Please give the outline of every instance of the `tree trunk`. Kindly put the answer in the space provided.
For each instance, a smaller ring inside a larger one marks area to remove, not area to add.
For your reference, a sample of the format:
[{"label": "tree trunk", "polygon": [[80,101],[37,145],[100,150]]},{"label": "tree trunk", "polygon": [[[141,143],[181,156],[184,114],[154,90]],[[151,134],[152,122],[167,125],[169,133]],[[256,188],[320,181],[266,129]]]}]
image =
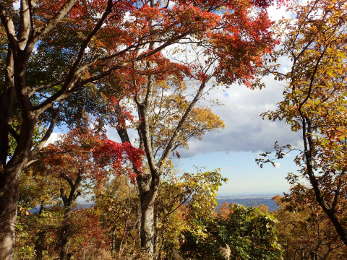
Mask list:
[{"label": "tree trunk", "polygon": [[0,172],[1,176],[0,181],[0,260],[11,260],[13,256],[13,252],[15,239],[15,228],[17,208],[18,192],[18,183],[17,172],[14,168],[13,170],[3,170]]},{"label": "tree trunk", "polygon": [[144,252],[152,259],[153,259],[154,255],[154,237],[155,233],[154,218],[154,201],[155,199],[153,195],[150,191],[141,196],[140,199],[140,210],[141,208],[140,215],[140,231],[141,247]]},{"label": "tree trunk", "polygon": [[70,228],[69,217],[70,209],[65,209],[63,222],[61,227],[59,231],[58,239],[59,239],[58,243],[59,249],[59,259],[61,260],[65,260],[69,259],[68,257],[67,250],[66,246],[68,242],[70,234]]},{"label": "tree trunk", "polygon": [[46,231],[42,230],[44,231],[40,231],[37,235],[37,237],[35,241],[35,248],[36,260],[42,260],[43,258],[43,251],[45,248],[45,241]]},{"label": "tree trunk", "polygon": [[15,231],[17,204],[19,195],[18,184],[18,178],[29,157],[29,154],[32,142],[34,121],[29,117],[23,120],[23,125],[21,128],[20,141],[17,146],[13,156],[8,162],[7,164],[0,164],[0,260],[11,260],[13,257],[13,250],[15,239]]},{"label": "tree trunk", "polygon": [[347,234],[346,230],[342,225],[340,221],[336,215],[333,211],[328,209],[329,210],[323,209],[332,223],[338,235],[342,241],[345,245],[346,247],[347,245]]},{"label": "tree trunk", "polygon": [[[7,260],[12,259],[13,253],[13,249],[15,238],[16,206],[18,195],[18,182],[17,177],[21,167],[11,167],[7,168],[9,148],[9,124],[12,106],[13,106],[14,94],[14,88],[9,86],[4,89],[0,96],[0,259]],[[12,54],[9,54],[7,60],[7,67],[8,77],[12,77],[9,81],[11,86],[13,85],[12,74],[13,76],[13,58]]]},{"label": "tree trunk", "polygon": [[155,225],[155,201],[157,197],[157,193],[159,185],[159,177],[152,177],[149,181],[148,175],[138,178],[138,182],[140,197],[140,245],[142,250],[146,255],[147,259],[155,259],[155,247],[156,249],[155,240],[155,234],[156,230]]},{"label": "tree trunk", "polygon": [[[31,115],[28,114],[22,118],[23,122],[21,128],[18,142],[14,153],[11,159],[5,162],[0,163],[0,260],[11,260],[13,257],[13,250],[15,239],[15,230],[18,196],[19,198],[18,181],[19,175],[26,164],[28,160],[30,151],[32,144],[33,131],[35,122]],[[1,143],[4,140],[0,140]]]},{"label": "tree trunk", "polygon": [[317,180],[314,175],[314,173],[310,161],[311,163],[311,157],[308,157],[307,161],[308,161],[307,165],[309,178],[310,178],[310,182],[312,186],[315,193],[315,197],[318,204],[322,209],[333,225],[339,237],[346,246],[347,244],[347,234],[346,230],[341,223],[336,214],[337,214],[334,208],[329,208],[327,207],[323,197],[322,196],[318,181]]},{"label": "tree trunk", "polygon": [[322,194],[322,190],[314,172],[313,163],[314,159],[312,154],[316,149],[312,136],[313,131],[312,128],[312,124],[309,118],[304,117],[300,109],[300,113],[302,120],[302,136],[304,144],[304,154],[306,162],[305,161],[307,170],[306,171],[309,177],[310,184],[312,185],[317,203],[319,205],[330,220],[343,243],[347,246],[347,232],[338,218],[336,214],[335,206],[328,207],[326,202]]},{"label": "tree trunk", "polygon": [[79,195],[79,193],[77,190],[80,184],[82,177],[82,173],[80,170],[78,174],[74,181],[69,177],[65,175],[61,175],[62,178],[67,181],[70,187],[70,191],[68,196],[66,196],[62,187],[60,191],[64,207],[64,213],[62,225],[59,231],[58,241],[59,251],[60,260],[66,260],[70,259],[72,255],[67,252],[66,246],[70,238],[71,234],[71,230],[70,215],[72,211],[72,205],[76,200]]},{"label": "tree trunk", "polygon": [[27,123],[21,127],[21,132],[20,137],[21,141],[17,146],[13,156],[8,162],[7,164],[0,164],[0,260],[11,260],[13,257],[13,253],[15,238],[15,229],[17,209],[17,202],[19,197],[18,180],[19,175],[28,159],[31,146],[34,121],[29,117],[22,121]]}]

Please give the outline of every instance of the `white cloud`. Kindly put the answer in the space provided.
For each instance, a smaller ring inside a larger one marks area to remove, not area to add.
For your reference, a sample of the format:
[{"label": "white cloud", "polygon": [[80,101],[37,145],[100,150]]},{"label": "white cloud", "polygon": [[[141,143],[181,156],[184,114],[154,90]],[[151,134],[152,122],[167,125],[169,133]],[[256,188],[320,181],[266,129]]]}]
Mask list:
[{"label": "white cloud", "polygon": [[181,151],[183,156],[192,156],[200,153],[204,153],[220,151],[246,151],[255,152],[272,150],[274,142],[278,140],[280,144],[297,144],[299,140],[298,134],[290,131],[289,127],[282,122],[275,122],[261,119],[260,114],[263,112],[274,109],[276,103],[282,99],[283,84],[285,84],[266,77],[267,88],[260,90],[250,90],[243,86],[237,86],[225,89],[214,90],[212,96],[220,100],[223,105],[212,109],[225,121],[225,129],[217,130],[208,134],[201,140],[190,140],[190,150]]}]

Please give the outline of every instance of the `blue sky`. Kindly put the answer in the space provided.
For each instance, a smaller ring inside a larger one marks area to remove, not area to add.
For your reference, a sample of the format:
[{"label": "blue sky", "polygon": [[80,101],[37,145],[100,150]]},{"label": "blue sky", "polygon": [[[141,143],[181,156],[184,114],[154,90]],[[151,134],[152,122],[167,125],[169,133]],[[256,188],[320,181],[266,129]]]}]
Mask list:
[{"label": "blue sky", "polygon": [[192,172],[196,171],[196,168],[203,168],[207,170],[213,170],[219,167],[223,176],[228,178],[228,182],[222,186],[219,192],[219,195],[230,195],[253,194],[281,194],[287,191],[289,186],[285,178],[288,172],[295,171],[295,167],[291,156],[281,161],[279,167],[275,167],[268,165],[261,168],[256,164],[255,159],[258,153],[250,152],[212,152],[210,153],[205,153],[186,158],[176,159],[175,164],[179,171],[185,171]]}]

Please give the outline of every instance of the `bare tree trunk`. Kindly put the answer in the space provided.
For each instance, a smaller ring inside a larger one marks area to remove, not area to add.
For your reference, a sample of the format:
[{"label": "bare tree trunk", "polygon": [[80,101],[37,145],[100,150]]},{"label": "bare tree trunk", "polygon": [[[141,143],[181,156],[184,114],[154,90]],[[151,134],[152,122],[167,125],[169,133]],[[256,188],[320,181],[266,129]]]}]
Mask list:
[{"label": "bare tree trunk", "polygon": [[17,171],[13,170],[12,171],[6,170],[1,171],[0,192],[1,190],[0,197],[0,259],[5,260],[11,260],[13,256],[13,251],[15,239],[15,229],[16,217],[18,194],[18,186]]},{"label": "bare tree trunk", "polygon": [[13,56],[10,51],[7,58],[7,84],[0,96],[0,259],[12,259],[14,242],[15,240],[16,205],[18,197],[18,181],[17,177],[19,172],[21,169],[21,165],[20,161],[17,165],[12,164],[12,167],[8,167],[8,157],[10,146],[10,138],[9,140],[10,130],[9,123],[13,105],[14,97],[13,66]]},{"label": "bare tree trunk", "polygon": [[312,135],[313,132],[311,124],[312,125],[310,118],[304,117],[300,109],[300,113],[302,120],[302,136],[304,144],[304,153],[306,166],[307,170],[306,171],[309,177],[310,184],[312,185],[314,192],[316,201],[333,225],[338,235],[344,244],[347,245],[347,232],[337,215],[336,208],[335,208],[337,204],[338,200],[338,193],[336,194],[334,200],[336,199],[335,204],[334,201],[330,207],[326,202],[322,193],[322,190],[318,181],[315,175],[313,167],[313,156],[312,154],[315,149],[314,140],[313,142]]},{"label": "bare tree trunk", "polygon": [[155,240],[155,234],[156,230],[155,221],[155,199],[156,201],[159,185],[159,177],[152,176],[151,178],[147,175],[138,178],[138,182],[140,197],[140,244],[141,248],[146,255],[147,259],[155,259],[155,247],[156,249]]},{"label": "bare tree trunk", "polygon": [[[157,171],[154,162],[152,148],[148,142],[149,136],[148,124],[146,128],[145,108],[139,104],[138,105],[141,118],[143,120],[141,125],[138,130],[142,140],[145,144],[146,155],[150,166],[150,173],[141,173],[135,167],[134,169],[137,174],[137,183],[139,194],[139,227],[140,247],[143,253],[146,254],[148,260],[155,259],[156,250],[155,239],[156,230],[155,219],[155,202],[157,198],[160,180],[160,176]],[[117,131],[123,143],[124,142],[130,142],[128,134],[125,128],[121,127],[117,127]]]},{"label": "bare tree trunk", "polygon": [[37,234],[37,237],[35,241],[35,246],[36,260],[42,260],[43,258],[43,251],[45,248],[45,240],[46,232],[44,229]]},{"label": "bare tree trunk", "polygon": [[72,205],[80,194],[77,190],[79,187],[82,177],[80,171],[76,178],[74,181],[69,177],[63,174],[61,177],[66,180],[70,187],[70,191],[68,196],[66,196],[63,189],[60,190],[61,196],[64,206],[64,213],[62,225],[59,231],[58,239],[59,238],[58,244],[59,248],[59,254],[60,260],[66,260],[70,259],[72,255],[67,253],[67,249],[66,246],[69,240],[71,235],[70,220],[70,216],[72,209]]},{"label": "bare tree trunk", "polygon": [[18,177],[29,157],[29,153],[32,141],[33,127],[35,121],[28,117],[23,119],[24,123],[22,127],[20,136],[22,141],[17,146],[14,154],[7,164],[1,163],[0,166],[0,260],[11,260],[13,257],[13,249],[15,241],[15,228],[17,208],[17,203],[19,195],[18,186]]},{"label": "bare tree trunk", "polygon": [[59,231],[59,237],[58,235],[59,241],[58,240],[59,250],[59,259],[62,260],[67,260],[68,258],[67,250],[66,249],[66,244],[67,246],[70,231],[69,216],[70,210],[65,209],[64,215],[64,219],[61,227]]}]

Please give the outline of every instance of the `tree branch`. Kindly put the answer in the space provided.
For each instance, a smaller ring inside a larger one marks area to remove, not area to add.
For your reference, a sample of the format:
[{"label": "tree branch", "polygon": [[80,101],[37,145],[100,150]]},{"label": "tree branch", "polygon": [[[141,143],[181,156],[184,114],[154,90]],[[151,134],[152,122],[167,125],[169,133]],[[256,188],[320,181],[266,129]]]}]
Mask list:
[{"label": "tree branch", "polygon": [[147,112],[147,106],[145,103],[143,104],[136,101],[139,116],[140,124],[138,129],[140,134],[140,137],[143,143],[144,149],[149,167],[152,174],[157,175],[158,173],[157,167],[155,163],[155,160],[153,156],[153,150],[151,145],[150,132],[148,123]]},{"label": "tree branch", "polygon": [[171,150],[177,136],[183,125],[187,119],[195,104],[197,103],[201,96],[206,85],[208,79],[203,81],[200,85],[198,90],[193,99],[182,116],[173,133],[168,143],[165,148],[159,161],[159,168],[161,168],[164,162],[167,158]]},{"label": "tree branch", "polygon": [[0,3],[0,18],[3,25],[5,29],[7,36],[7,37],[12,48],[17,47],[17,40],[15,28],[13,20],[8,11],[4,5]]},{"label": "tree branch", "polygon": [[42,138],[36,146],[35,150],[37,150],[37,151],[42,149],[47,141],[51,135],[55,126],[57,118],[58,112],[57,110],[53,110],[50,124],[47,130]]},{"label": "tree branch", "polygon": [[30,40],[31,44],[34,44],[43,37],[55,28],[58,23],[67,15],[78,0],[68,0],[56,15],[56,16],[49,20],[45,27],[40,28],[34,35],[34,37]]},{"label": "tree branch", "polygon": [[[64,81],[64,84],[61,89],[41,103],[33,108],[33,110],[39,110],[39,114],[46,110],[51,106],[53,102],[62,100],[68,96],[67,91],[72,92],[72,90],[80,79],[81,73],[87,69],[90,64],[82,66],[79,69],[78,67],[82,59],[86,49],[88,45],[91,40],[99,30],[112,10],[112,0],[108,0],[107,6],[102,16],[97,23],[93,29],[82,43],[78,54],[74,63],[70,69]],[[102,77],[90,78],[86,81],[85,81],[78,85],[83,85],[87,83],[103,77],[114,71],[112,70],[107,73],[102,73]]]},{"label": "tree branch", "polygon": [[32,0],[21,0],[20,3],[20,21],[19,36],[18,45],[20,50],[24,51],[27,46],[28,41],[31,34],[32,25],[31,12],[30,7],[32,6],[27,2]]},{"label": "tree branch", "polygon": [[9,129],[9,131],[12,136],[16,141],[18,143],[20,139],[20,136],[19,135],[14,128],[10,125],[8,125]]}]

